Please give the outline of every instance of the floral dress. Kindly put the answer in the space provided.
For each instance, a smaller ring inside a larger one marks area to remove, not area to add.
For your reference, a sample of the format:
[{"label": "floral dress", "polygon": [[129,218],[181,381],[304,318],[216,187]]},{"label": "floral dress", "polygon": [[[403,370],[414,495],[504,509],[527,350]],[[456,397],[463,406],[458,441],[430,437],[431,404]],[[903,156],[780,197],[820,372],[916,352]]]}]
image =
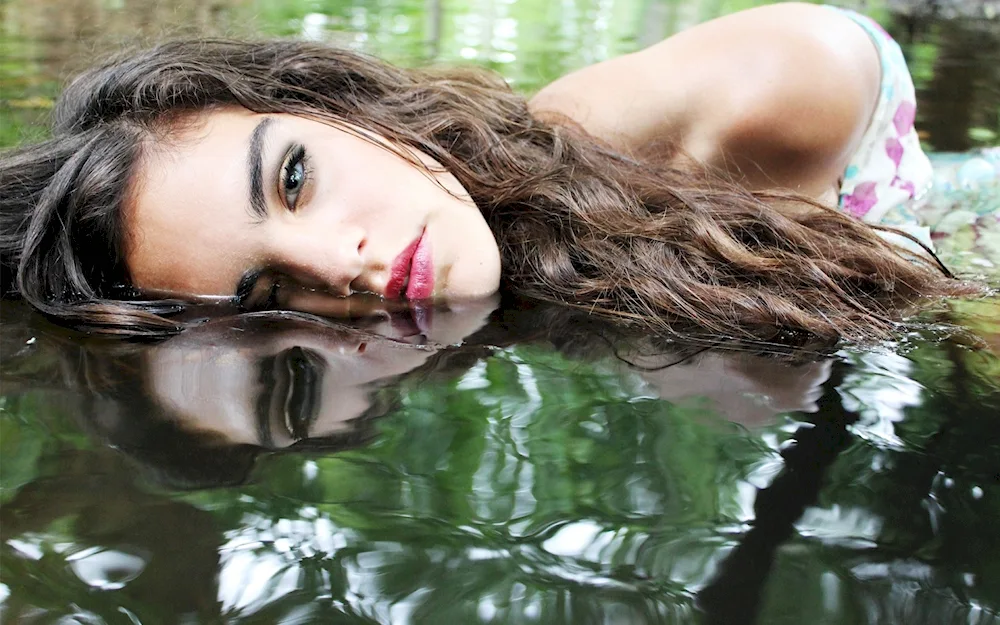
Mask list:
[{"label": "floral dress", "polygon": [[[866,31],[878,51],[882,72],[882,84],[878,102],[869,126],[843,175],[839,193],[839,205],[842,210],[868,223],[889,225],[911,234],[929,246],[937,239],[950,235],[957,222],[954,216],[941,212],[942,197],[956,197],[955,191],[964,191],[964,209],[976,209],[961,211],[963,223],[975,224],[980,231],[993,230],[1000,219],[1000,185],[1000,150],[988,150],[951,159],[961,161],[957,167],[935,169],[921,148],[914,124],[916,109],[915,88],[900,47],[873,19],[849,10],[827,7],[853,20]],[[888,235],[890,239],[906,245],[906,238]]]}]

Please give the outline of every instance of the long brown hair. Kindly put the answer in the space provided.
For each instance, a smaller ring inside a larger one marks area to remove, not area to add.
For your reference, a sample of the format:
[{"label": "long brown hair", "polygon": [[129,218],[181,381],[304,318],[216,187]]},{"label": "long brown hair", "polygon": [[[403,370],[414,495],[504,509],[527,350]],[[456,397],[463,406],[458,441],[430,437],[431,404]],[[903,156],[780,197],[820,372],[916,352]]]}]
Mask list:
[{"label": "long brown hair", "polygon": [[495,234],[502,256],[502,288],[526,297],[578,306],[670,332],[697,329],[725,336],[770,339],[784,333],[856,338],[884,335],[891,330],[902,306],[916,297],[970,293],[977,287],[951,279],[930,257],[911,254],[884,241],[873,228],[809,199],[782,192],[752,192],[704,169],[671,167],[628,158],[570,126],[539,120],[497,75],[477,70],[402,69],[359,53],[311,43],[287,41],[247,42],[200,40],[167,43],[114,61],[83,74],[67,87],[54,111],[53,139],[6,153],[0,165],[2,288],[62,322],[122,334],[161,334],[182,329],[169,315],[183,308],[180,302],[145,301],[131,288],[124,256],[123,206],[128,202],[130,181],[147,143],[166,140],[183,117],[222,106],[241,106],[253,111],[308,115],[333,122],[345,121],[383,136],[393,144],[423,151],[441,162],[467,188]]}]

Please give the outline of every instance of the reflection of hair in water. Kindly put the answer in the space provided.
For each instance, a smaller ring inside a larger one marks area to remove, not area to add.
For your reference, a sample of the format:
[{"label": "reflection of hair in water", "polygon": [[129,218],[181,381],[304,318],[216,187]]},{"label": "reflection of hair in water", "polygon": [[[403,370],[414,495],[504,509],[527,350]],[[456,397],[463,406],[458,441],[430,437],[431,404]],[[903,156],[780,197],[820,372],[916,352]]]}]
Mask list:
[{"label": "reflection of hair in water", "polygon": [[514,342],[538,341],[548,343],[564,355],[589,360],[612,356],[629,363],[634,357],[659,359],[664,365],[694,357],[709,350],[778,359],[790,363],[814,360],[832,354],[839,342],[834,338],[824,338],[805,332],[783,331],[769,340],[749,339],[725,339],[705,332],[659,333],[640,327],[612,322],[589,314],[586,310],[555,305],[542,305],[516,296],[506,296],[492,316],[489,324],[468,338],[468,345],[491,346],[505,346]]},{"label": "reflection of hair in water", "polygon": [[[217,433],[185,427],[184,421],[152,397],[148,391],[145,355],[152,345],[90,338],[54,327],[19,304],[5,303],[3,307],[4,324],[0,328],[0,346],[5,354],[0,371],[4,378],[4,393],[14,393],[39,388],[58,392],[47,394],[48,399],[64,404],[77,415],[84,428],[106,445],[112,446],[137,462],[153,480],[167,487],[184,489],[229,486],[244,483],[249,477],[258,457],[264,454],[299,453],[328,453],[361,447],[375,436],[374,420],[393,411],[399,404],[393,389],[383,385],[371,389],[369,406],[363,413],[352,419],[348,430],[327,436],[301,439],[287,448],[272,449],[250,444],[233,444]],[[30,349],[24,349],[27,338],[34,338]],[[358,333],[370,339],[370,333]]]},{"label": "reflection of hair in water", "polygon": [[[724,344],[697,336],[685,341],[653,335],[601,321],[581,311],[559,306],[530,307],[511,299],[493,315],[492,321],[458,347],[439,348],[424,364],[410,372],[377,382],[369,391],[370,406],[351,422],[347,431],[324,437],[300,439],[289,447],[276,450],[250,444],[234,444],[215,431],[199,431],[152,397],[148,391],[146,353],[153,345],[82,337],[49,325],[23,305],[5,303],[0,345],[7,356],[1,366],[5,379],[29,388],[41,386],[62,389],[90,433],[133,458],[158,482],[174,488],[201,488],[241,484],[247,480],[261,454],[310,452],[327,453],[362,447],[375,436],[375,420],[394,411],[400,404],[395,382],[416,378],[422,382],[454,379],[497,349],[518,343],[545,343],[572,359],[593,360],[611,357],[651,370],[694,361],[707,351],[740,352],[736,357],[766,356],[792,362],[814,360],[828,352],[831,344],[814,343],[796,348],[778,344]],[[367,331],[350,329],[341,324],[299,314],[269,315],[272,324],[310,320],[316,332],[337,332],[371,341],[380,339]],[[17,356],[27,336],[36,336],[35,351],[55,351],[54,357],[39,353]],[[47,361],[45,370],[30,370],[30,362]]]}]

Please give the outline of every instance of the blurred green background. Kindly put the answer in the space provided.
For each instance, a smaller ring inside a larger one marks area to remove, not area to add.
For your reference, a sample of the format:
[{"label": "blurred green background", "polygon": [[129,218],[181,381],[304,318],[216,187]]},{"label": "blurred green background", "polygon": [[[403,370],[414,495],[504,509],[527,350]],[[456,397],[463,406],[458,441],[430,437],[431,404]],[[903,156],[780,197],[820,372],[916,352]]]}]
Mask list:
[{"label": "blurred green background", "polygon": [[[44,136],[44,116],[64,79],[102,56],[128,46],[181,35],[276,36],[320,39],[374,53],[401,64],[468,63],[491,67],[527,94],[571,70],[649,45],[704,20],[768,2],[764,0],[93,0],[3,0],[0,28],[0,147]],[[833,4],[854,8],[875,18],[902,43],[917,84],[921,106],[920,128],[926,144],[935,150],[962,151],[978,145],[996,144],[1000,118],[1000,1],[984,0],[832,0]]]}]

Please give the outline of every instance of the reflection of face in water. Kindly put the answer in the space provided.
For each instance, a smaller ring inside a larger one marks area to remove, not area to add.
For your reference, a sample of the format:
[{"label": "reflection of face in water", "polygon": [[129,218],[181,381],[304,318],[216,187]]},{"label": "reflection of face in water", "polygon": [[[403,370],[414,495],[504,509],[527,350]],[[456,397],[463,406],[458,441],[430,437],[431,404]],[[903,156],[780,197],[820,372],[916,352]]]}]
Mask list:
[{"label": "reflection of face in water", "polygon": [[422,336],[389,321],[373,330],[400,340],[387,339],[379,335],[336,328],[300,319],[236,318],[209,322],[151,349],[146,356],[149,389],[155,400],[176,417],[183,428],[221,435],[226,443],[256,445],[268,448],[282,448],[305,438],[319,438],[343,433],[354,427],[353,421],[371,409],[373,385],[421,367],[436,351],[433,342],[454,342],[478,329],[492,310],[492,302],[457,310],[435,311],[432,327]]}]

